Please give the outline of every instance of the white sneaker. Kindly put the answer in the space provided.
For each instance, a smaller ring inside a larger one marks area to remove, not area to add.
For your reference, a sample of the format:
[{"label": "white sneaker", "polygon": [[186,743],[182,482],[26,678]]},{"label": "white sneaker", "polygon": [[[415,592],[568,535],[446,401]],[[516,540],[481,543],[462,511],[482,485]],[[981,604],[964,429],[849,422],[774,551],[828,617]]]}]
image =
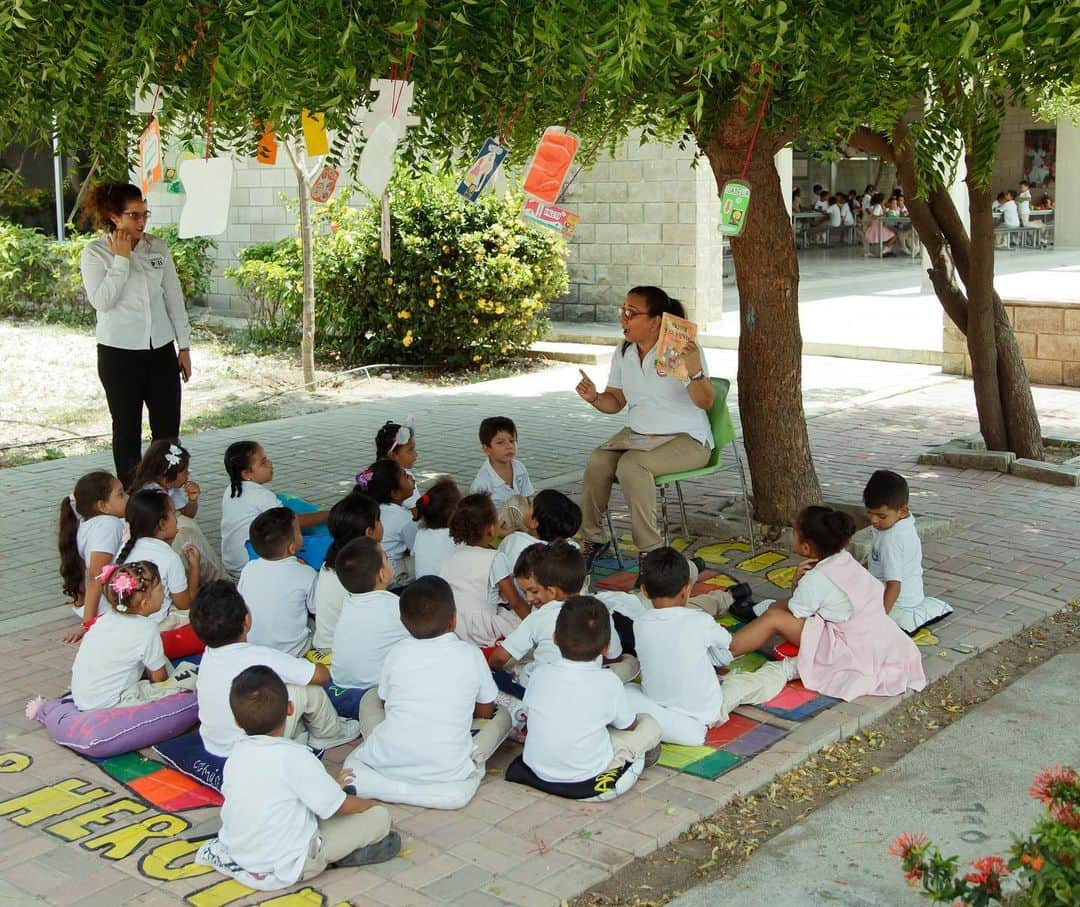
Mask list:
[{"label": "white sneaker", "polygon": [[339,718],[338,731],[334,736],[325,738],[313,736],[309,736],[307,742],[311,748],[319,750],[327,750],[350,742],[360,737],[360,722],[355,719]]},{"label": "white sneaker", "polygon": [[781,663],[785,673],[785,678],[789,681],[798,679],[799,675],[797,663],[797,658],[785,657]]}]

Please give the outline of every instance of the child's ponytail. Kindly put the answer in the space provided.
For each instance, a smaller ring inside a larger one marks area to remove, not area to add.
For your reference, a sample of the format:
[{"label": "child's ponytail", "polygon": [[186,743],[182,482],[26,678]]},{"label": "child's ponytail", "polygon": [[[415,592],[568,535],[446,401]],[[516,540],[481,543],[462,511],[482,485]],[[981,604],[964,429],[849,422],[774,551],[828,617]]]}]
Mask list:
[{"label": "child's ponytail", "polygon": [[154,489],[144,489],[131,495],[128,501],[125,513],[131,536],[117,555],[115,564],[124,564],[135,543],[142,538],[153,538],[160,523],[168,517],[172,502],[167,493]]},{"label": "child's ponytail", "polygon": [[99,513],[98,505],[109,498],[116,480],[109,472],[97,471],[82,476],[77,482],[72,494],[63,498],[60,503],[58,526],[58,546],[60,561],[60,571],[64,593],[77,600],[85,592],[85,581],[86,565],[78,550],[78,529],[81,521],[92,518]]},{"label": "child's ponytail", "polygon": [[460,489],[448,475],[438,478],[430,488],[419,497],[417,504],[418,514],[426,529],[443,529],[448,527],[451,515],[462,497]]},{"label": "child's ponytail", "polygon": [[393,493],[400,487],[403,468],[398,462],[388,459],[382,459],[377,461],[364,471],[357,475],[357,486],[381,504],[391,503]]},{"label": "child's ponytail", "polygon": [[838,553],[845,548],[855,531],[855,523],[852,517],[847,513],[828,506],[811,505],[801,511],[796,521],[796,526],[801,537],[813,545],[819,558],[823,559]]},{"label": "child's ponytail", "polygon": [[239,441],[229,445],[224,456],[224,466],[230,480],[230,498],[236,498],[242,495],[243,472],[249,469],[252,456],[259,445],[252,441]]}]

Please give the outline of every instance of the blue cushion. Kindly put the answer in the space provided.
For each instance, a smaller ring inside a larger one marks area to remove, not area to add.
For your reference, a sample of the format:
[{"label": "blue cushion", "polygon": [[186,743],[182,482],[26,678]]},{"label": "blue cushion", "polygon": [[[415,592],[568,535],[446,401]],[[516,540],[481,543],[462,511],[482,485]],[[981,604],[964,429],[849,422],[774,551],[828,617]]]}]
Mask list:
[{"label": "blue cushion", "polygon": [[156,745],[152,748],[164,761],[178,771],[217,791],[221,791],[224,766],[227,759],[209,753],[204,746],[200,734],[198,730]]},{"label": "blue cushion", "polygon": [[368,688],[356,688],[340,686],[330,682],[323,687],[338,714],[343,717],[356,720],[358,716],[360,702]]}]

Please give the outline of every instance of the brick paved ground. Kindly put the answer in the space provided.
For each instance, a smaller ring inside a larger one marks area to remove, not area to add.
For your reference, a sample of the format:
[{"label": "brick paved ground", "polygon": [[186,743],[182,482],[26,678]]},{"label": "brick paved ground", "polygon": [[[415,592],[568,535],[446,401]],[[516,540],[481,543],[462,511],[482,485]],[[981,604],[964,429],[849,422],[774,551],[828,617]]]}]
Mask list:
[{"label": "brick paved ground", "polygon": [[[942,646],[923,650],[930,678],[943,675],[965,657],[951,647],[963,642],[979,650],[1017,632],[1080,594],[1080,529],[1075,520],[1080,492],[993,473],[916,466],[916,457],[928,444],[975,431],[970,384],[934,374],[929,368],[808,359],[806,381],[810,432],[822,485],[829,498],[855,501],[870,470],[887,465],[910,476],[916,513],[958,519],[959,531],[924,544],[928,592],[948,599],[959,612],[938,630]],[[216,831],[216,810],[202,809],[181,814],[188,828],[146,825],[163,836],[139,842],[130,854],[79,845],[150,815],[118,816],[84,828],[56,825],[127,794],[94,766],[53,745],[21,712],[28,696],[65,690],[72,654],[57,639],[73,623],[57,591],[53,528],[58,503],[80,473],[110,464],[105,454],[0,471],[0,525],[5,541],[0,580],[0,707],[5,737],[0,762],[0,801],[70,778],[79,778],[114,794],[61,815],[34,821],[0,805],[0,903],[101,904],[233,904],[266,901],[212,874],[194,874],[184,842]],[[680,834],[690,823],[891,708],[896,700],[875,699],[838,706],[799,726],[766,753],[712,782],[654,767],[625,798],[603,806],[562,801],[501,781],[501,770],[517,750],[509,745],[489,764],[490,775],[469,807],[455,813],[391,807],[406,842],[404,857],[370,870],[334,870],[311,884],[330,906],[349,901],[371,905],[485,904],[556,905]],[[523,455],[537,484],[572,488],[587,450],[616,424],[579,406],[570,392],[576,371],[562,368],[549,373],[459,389],[431,391],[268,424],[212,432],[190,439],[195,475],[205,488],[200,523],[214,537],[224,479],[218,464],[224,447],[232,440],[254,436],[266,446],[276,465],[275,488],[329,504],[348,487],[352,474],[370,459],[373,430],[387,418],[418,416],[421,474],[447,472],[468,483],[478,462],[474,430],[481,416],[504,411],[520,425]],[[1035,392],[1047,434],[1080,436],[1080,392],[1042,387]],[[738,489],[737,476],[729,470],[686,491],[696,511],[711,514]],[[766,592],[767,577],[738,568],[748,555],[732,552],[728,568]],[[732,374],[733,355],[710,355],[715,373]],[[274,900],[275,904],[319,904],[319,894]],[[328,762],[340,761],[348,749],[331,752]]]}]

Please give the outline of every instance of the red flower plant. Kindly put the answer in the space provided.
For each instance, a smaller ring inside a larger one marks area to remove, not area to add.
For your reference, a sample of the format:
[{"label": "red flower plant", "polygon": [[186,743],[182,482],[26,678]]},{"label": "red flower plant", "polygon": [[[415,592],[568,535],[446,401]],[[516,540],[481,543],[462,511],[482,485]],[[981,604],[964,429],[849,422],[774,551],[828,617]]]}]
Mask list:
[{"label": "red flower plant", "polygon": [[1064,825],[1074,830],[1080,831],[1080,815],[1072,804],[1068,803],[1055,803],[1050,810],[1050,815],[1051,819]]},{"label": "red flower plant", "polygon": [[1002,878],[1008,875],[1010,871],[1003,858],[996,856],[986,856],[972,862],[975,872],[969,873],[965,876],[966,881],[974,885],[982,887],[990,896],[997,896],[1000,892],[1000,883]]},{"label": "red flower plant", "polygon": [[1070,786],[1076,786],[1078,779],[1076,771],[1070,767],[1062,768],[1056,764],[1042,770],[1035,778],[1029,792],[1032,798],[1045,803],[1050,803],[1055,797],[1060,796],[1059,787],[1063,785]]},{"label": "red flower plant", "polygon": [[926,846],[929,842],[928,836],[923,833],[915,833],[905,832],[896,838],[888,847],[888,853],[901,859],[906,860],[912,851],[921,849]]}]

